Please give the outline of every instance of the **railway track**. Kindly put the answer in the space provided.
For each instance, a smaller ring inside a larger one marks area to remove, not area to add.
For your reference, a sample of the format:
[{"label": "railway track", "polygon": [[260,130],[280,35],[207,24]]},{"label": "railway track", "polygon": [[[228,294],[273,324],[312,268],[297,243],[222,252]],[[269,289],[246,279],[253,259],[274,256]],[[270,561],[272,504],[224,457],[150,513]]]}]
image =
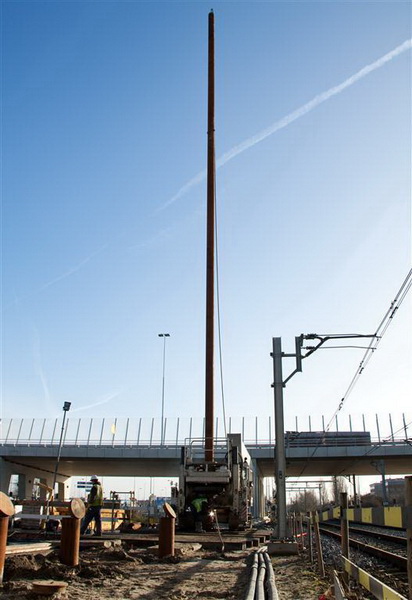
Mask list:
[{"label": "railway track", "polygon": [[[408,593],[407,566],[406,549],[404,545],[400,543],[388,550],[388,545],[394,543],[384,540],[380,540],[375,536],[362,529],[362,542],[359,534],[354,534],[351,527],[349,542],[351,548],[350,557],[357,565],[390,587],[406,597]],[[341,567],[336,560],[336,556],[340,555],[340,541],[341,537],[336,528],[322,523],[320,529],[322,536],[322,544],[325,564],[340,569]]]},{"label": "railway track", "polygon": [[[407,570],[407,563],[406,552],[403,547],[397,546],[398,551],[394,552],[392,545],[390,550],[388,550],[385,542],[385,548],[381,545],[372,545],[367,541],[371,539],[376,542],[376,537],[372,535],[368,535],[364,530],[361,535],[359,534],[353,534],[353,530],[350,530],[349,545],[366,554],[372,555],[393,565],[406,572]],[[334,528],[329,525],[322,525],[319,530],[324,534],[332,536],[339,540],[341,539],[340,533],[337,532]]]},{"label": "railway track", "polygon": [[[351,523],[349,524],[350,533],[354,533],[364,535],[386,541],[403,546],[407,547],[407,539],[405,530],[357,523],[353,527]],[[340,524],[335,522],[326,522],[325,525],[338,529],[340,529]]]}]

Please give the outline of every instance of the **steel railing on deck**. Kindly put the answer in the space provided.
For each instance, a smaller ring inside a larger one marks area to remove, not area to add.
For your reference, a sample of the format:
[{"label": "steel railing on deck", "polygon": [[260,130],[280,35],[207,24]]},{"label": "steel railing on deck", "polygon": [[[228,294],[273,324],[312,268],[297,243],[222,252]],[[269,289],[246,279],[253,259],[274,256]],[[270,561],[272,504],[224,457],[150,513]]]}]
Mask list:
[{"label": "steel railing on deck", "polygon": [[[67,418],[63,441],[63,446],[160,446],[175,447],[188,443],[197,438],[204,438],[205,427],[204,418],[164,418],[163,443],[161,443],[161,419],[151,418],[103,418]],[[368,430],[365,416],[354,425],[354,419],[349,415],[349,427],[344,427],[336,421],[335,431],[323,432],[324,420],[322,416],[319,430],[314,428],[313,421],[310,417],[307,430],[298,429],[297,417],[294,424],[295,430],[286,432],[286,447],[328,445],[348,445],[348,439],[351,445],[364,445],[370,443],[366,436],[370,434],[372,443],[412,443],[408,430],[406,417],[403,413],[396,419],[389,415],[389,419],[376,417]],[[0,444],[29,445],[58,445],[62,422],[60,418],[51,419],[41,418],[13,418],[0,420]],[[273,418],[269,417],[229,417],[225,428],[222,421],[216,418],[215,425],[215,435],[216,441],[227,433],[242,433],[242,438],[247,444],[256,446],[273,445],[275,440]]]}]

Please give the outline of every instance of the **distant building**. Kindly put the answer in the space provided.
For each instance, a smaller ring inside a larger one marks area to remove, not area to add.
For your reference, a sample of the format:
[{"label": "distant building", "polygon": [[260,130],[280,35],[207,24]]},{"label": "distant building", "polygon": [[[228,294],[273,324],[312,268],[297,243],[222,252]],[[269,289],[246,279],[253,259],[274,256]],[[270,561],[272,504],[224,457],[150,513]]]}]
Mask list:
[{"label": "distant building", "polygon": [[[391,479],[386,479],[386,490],[388,502],[391,504],[403,505],[405,498],[405,482],[404,478],[395,478]],[[370,485],[370,493],[383,500],[384,498],[382,482],[377,482]]]}]

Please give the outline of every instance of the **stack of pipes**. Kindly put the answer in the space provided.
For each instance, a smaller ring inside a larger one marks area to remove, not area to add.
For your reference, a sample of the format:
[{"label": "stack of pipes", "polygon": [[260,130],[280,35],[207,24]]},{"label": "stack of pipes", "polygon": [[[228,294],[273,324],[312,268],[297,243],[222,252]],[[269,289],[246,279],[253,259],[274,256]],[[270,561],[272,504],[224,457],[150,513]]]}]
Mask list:
[{"label": "stack of pipes", "polygon": [[254,553],[250,579],[245,600],[279,600],[279,598],[275,582],[275,578],[272,564],[269,556],[267,552],[267,547],[262,547]]}]

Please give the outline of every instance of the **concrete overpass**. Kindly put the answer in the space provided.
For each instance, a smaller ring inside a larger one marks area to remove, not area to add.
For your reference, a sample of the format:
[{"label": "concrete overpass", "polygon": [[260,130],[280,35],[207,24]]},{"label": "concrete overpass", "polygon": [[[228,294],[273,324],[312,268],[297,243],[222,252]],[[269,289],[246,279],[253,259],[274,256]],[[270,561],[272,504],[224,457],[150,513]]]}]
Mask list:
[{"label": "concrete overpass", "polygon": [[[167,438],[164,444],[154,441],[152,420],[151,437],[145,440],[141,433],[141,422],[136,438],[129,435],[129,419],[125,428],[118,430],[112,425],[108,435],[104,428],[106,420],[100,420],[93,435],[93,419],[86,420],[85,435],[81,434],[82,420],[78,419],[65,431],[57,477],[60,497],[64,497],[65,481],[72,476],[87,476],[95,472],[100,476],[133,477],[165,477],[176,478],[179,474],[181,445],[194,442],[191,426],[189,436],[182,437],[177,433],[173,441]],[[343,432],[329,433],[326,442],[323,432],[294,432],[286,448],[286,477],[304,476],[361,475],[379,475],[383,469],[386,475],[404,475],[412,473],[412,441],[405,426],[401,436],[397,437],[394,432],[387,438],[372,439],[367,432]],[[35,419],[5,423],[3,437],[0,441],[0,490],[7,493],[11,475],[19,475],[19,498],[31,497],[34,479],[38,478],[48,485],[52,483],[59,443],[58,435],[60,423],[56,420],[48,423],[49,431],[45,425],[45,420],[40,420],[40,429],[35,437]],[[263,477],[274,477],[274,440],[259,441],[256,428],[256,438],[245,442],[254,464],[256,476],[255,488],[257,494],[263,495]],[[217,448],[222,440],[216,440]]]},{"label": "concrete overpass", "polygon": [[[403,475],[412,473],[412,444],[401,439],[387,442],[376,442],[368,445],[291,447],[286,449],[287,477],[294,477],[302,475],[306,477],[340,475],[377,475],[382,460],[387,475]],[[102,476],[139,477],[177,477],[179,472],[181,445],[169,445],[108,445],[90,446],[79,444],[63,446],[58,471],[58,481],[62,483],[72,476],[87,476],[95,472]],[[2,444],[0,448],[0,489],[7,493],[11,475],[16,474],[22,475],[26,481],[21,490],[25,497],[31,494],[29,482],[36,476],[50,485],[56,464],[57,446],[48,444]],[[259,478],[274,477],[274,444],[250,444],[246,445],[252,458]]]}]

